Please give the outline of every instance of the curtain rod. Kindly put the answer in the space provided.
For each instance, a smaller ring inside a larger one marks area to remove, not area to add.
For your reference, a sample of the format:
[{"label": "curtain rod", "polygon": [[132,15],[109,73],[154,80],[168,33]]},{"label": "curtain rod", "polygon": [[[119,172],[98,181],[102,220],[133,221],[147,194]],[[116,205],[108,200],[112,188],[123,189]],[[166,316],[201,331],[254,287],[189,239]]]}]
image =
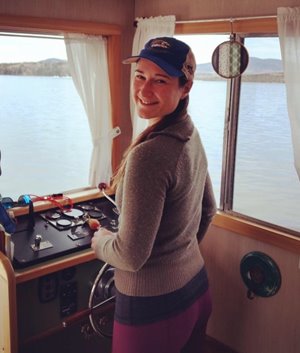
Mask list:
[{"label": "curtain rod", "polygon": [[231,22],[243,20],[249,20],[262,19],[266,19],[277,18],[277,15],[268,15],[264,16],[258,16],[240,17],[235,17],[216,19],[210,19],[192,20],[188,20],[176,21],[176,24],[187,23],[192,23],[211,22],[222,22],[226,21]]},{"label": "curtain rod", "polygon": [[16,33],[10,32],[12,33],[6,32],[0,32],[0,37],[3,36],[12,37],[27,38],[44,39],[50,39],[63,40],[64,38],[63,36],[59,35],[55,36],[51,35],[37,34],[30,34]]},{"label": "curtain rod", "polygon": [[[41,39],[64,40],[65,40],[64,36],[59,34],[57,35],[37,34],[20,33],[10,32],[0,32],[0,37],[4,36],[5,37],[27,38]],[[80,40],[80,38],[71,35],[66,39],[73,39]],[[79,35],[83,35],[85,34],[79,33]],[[104,37],[106,36],[101,36]]]},{"label": "curtain rod", "polygon": [[[215,22],[222,22],[226,21],[231,22],[243,20],[247,20],[264,19],[268,19],[277,18],[277,15],[268,15],[264,16],[259,16],[239,17],[234,17],[218,19],[209,19],[191,20],[187,20],[175,21],[176,24],[189,23],[196,23]],[[138,21],[138,20],[133,21],[134,27],[137,27]],[[144,19],[148,17],[140,17]]]}]

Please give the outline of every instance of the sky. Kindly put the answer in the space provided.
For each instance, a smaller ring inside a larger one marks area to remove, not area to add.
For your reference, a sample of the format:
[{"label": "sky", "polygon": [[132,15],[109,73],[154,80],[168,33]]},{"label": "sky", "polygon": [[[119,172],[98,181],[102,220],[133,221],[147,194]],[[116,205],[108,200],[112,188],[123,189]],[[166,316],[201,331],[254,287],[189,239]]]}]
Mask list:
[{"label": "sky", "polygon": [[[191,35],[187,36],[177,36],[175,37],[184,41],[192,48],[196,58],[196,63],[206,63],[211,61],[211,56],[215,48],[220,44],[225,41],[229,41],[229,35],[205,35],[201,36],[201,44],[199,44],[199,40],[197,35]],[[278,37],[274,38],[246,38],[245,46],[248,51],[250,56],[253,56],[264,59],[270,58],[277,59],[281,59],[281,57]]]},{"label": "sky", "polygon": [[27,62],[32,62],[44,60],[50,58],[65,59],[67,58],[65,48],[64,41],[61,39],[56,39],[58,40],[39,38],[33,38],[23,37],[23,38],[7,36],[0,36],[0,63]]},{"label": "sky", "polygon": [[[53,39],[30,38],[26,37],[21,38],[9,36],[0,36],[0,63],[4,63],[40,61],[50,58],[67,59],[64,43],[62,39],[53,40]],[[189,35],[187,36],[176,36],[176,38],[181,39],[191,46],[195,55],[198,64],[210,62],[212,53],[219,43],[230,40],[228,35],[202,35],[200,41],[197,35]],[[253,56],[261,58],[274,58],[279,59],[281,58],[278,38],[259,38],[259,46],[257,39],[247,37],[245,45],[248,50],[250,56]]]}]

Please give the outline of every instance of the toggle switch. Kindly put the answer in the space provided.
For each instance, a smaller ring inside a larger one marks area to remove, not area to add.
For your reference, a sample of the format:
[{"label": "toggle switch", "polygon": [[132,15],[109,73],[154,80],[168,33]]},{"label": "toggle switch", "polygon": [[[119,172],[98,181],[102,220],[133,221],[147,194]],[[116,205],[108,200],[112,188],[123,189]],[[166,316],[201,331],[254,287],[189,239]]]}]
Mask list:
[{"label": "toggle switch", "polygon": [[43,235],[37,234],[34,239],[34,243],[30,245],[32,250],[37,252],[38,251],[39,251],[51,248],[53,247],[52,243],[49,242],[51,241],[45,240],[42,241],[43,237],[41,236]]},{"label": "toggle switch", "polygon": [[38,248],[36,249],[40,248],[41,240],[42,240],[42,236],[38,234],[35,236],[34,243],[35,248]]}]

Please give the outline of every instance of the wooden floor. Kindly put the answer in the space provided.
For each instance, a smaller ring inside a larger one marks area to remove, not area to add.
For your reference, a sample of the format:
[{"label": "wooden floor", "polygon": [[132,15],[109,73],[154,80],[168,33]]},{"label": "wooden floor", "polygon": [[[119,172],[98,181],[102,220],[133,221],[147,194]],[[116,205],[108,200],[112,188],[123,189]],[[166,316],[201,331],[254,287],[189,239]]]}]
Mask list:
[{"label": "wooden floor", "polygon": [[209,337],[207,337],[205,344],[205,348],[204,352],[207,353],[237,353],[239,352],[234,351],[228,347],[213,339]]}]

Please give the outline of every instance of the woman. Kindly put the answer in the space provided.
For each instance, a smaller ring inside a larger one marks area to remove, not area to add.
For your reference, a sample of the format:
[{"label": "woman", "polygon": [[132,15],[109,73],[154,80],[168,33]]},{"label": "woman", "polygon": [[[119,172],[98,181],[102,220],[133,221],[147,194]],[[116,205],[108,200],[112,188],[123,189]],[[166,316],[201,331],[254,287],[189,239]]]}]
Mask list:
[{"label": "woman", "polygon": [[216,210],[210,179],[208,174],[206,156],[197,131],[187,113],[188,100],[196,65],[194,57],[189,47],[184,43],[173,38],[165,37],[150,40],[138,56],[129,58],[123,63],[136,63],[132,92],[138,115],[148,121],[148,126],[130,146],[123,162],[114,180],[117,186],[116,199],[120,211],[119,230],[116,235],[101,227],[92,240],[92,245],[97,257],[115,267],[115,283],[117,291],[113,341],[113,353],[158,353],[201,352],[206,326],[211,310],[211,302],[203,258],[199,249],[199,245]]}]

